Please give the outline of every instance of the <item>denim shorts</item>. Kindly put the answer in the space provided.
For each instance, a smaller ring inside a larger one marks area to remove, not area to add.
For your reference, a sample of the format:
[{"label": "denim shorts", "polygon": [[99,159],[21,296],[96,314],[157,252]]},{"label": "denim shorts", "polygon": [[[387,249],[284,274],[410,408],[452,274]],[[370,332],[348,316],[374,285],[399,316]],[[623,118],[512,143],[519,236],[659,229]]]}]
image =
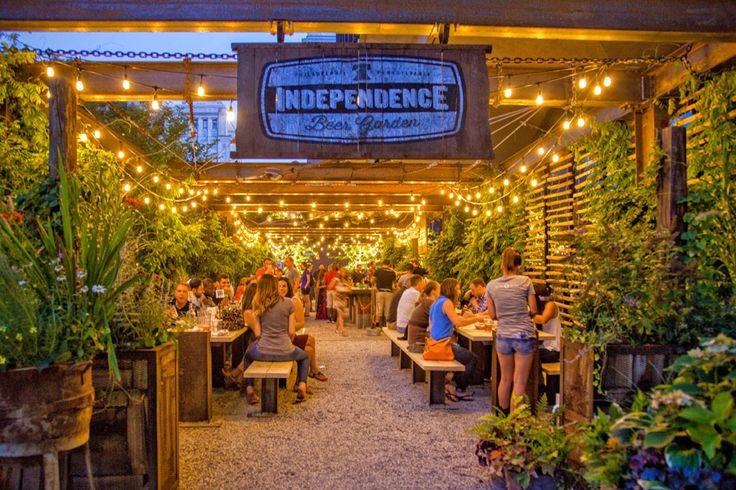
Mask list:
[{"label": "denim shorts", "polygon": [[523,355],[533,354],[536,348],[537,340],[533,338],[524,339],[512,338],[497,338],[495,341],[497,352],[502,355],[511,355],[515,353]]}]

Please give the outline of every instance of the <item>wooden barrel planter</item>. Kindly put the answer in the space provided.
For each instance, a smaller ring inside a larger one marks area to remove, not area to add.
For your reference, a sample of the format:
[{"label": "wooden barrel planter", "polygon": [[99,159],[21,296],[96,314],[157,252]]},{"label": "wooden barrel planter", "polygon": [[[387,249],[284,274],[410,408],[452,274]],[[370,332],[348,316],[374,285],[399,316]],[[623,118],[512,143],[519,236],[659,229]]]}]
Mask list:
[{"label": "wooden barrel planter", "polygon": [[[95,412],[92,418],[89,442],[94,478],[97,488],[134,489],[142,488],[161,489],[173,489],[179,487],[177,350],[173,343],[169,342],[153,348],[117,352],[121,375],[120,384],[112,384],[106,357],[95,358],[93,370],[94,382],[99,398],[95,405]],[[88,486],[83,463],[83,455],[78,451],[73,453],[71,469],[75,488],[84,488]]]},{"label": "wooden barrel planter", "polygon": [[42,371],[32,368],[13,370],[0,374],[0,458],[19,458],[43,455],[43,476],[46,488],[59,488],[59,475],[58,452],[68,451],[83,445],[88,442],[94,397],[91,362],[52,365]]},{"label": "wooden barrel planter", "polygon": [[562,403],[565,407],[565,421],[584,421],[592,419],[595,405],[606,405],[612,402],[624,404],[632,400],[637,390],[647,391],[666,380],[666,368],[673,363],[677,355],[675,347],[666,345],[650,345],[634,346],[623,344],[611,344],[607,346],[604,354],[599,362],[603,363],[601,377],[603,392],[596,392],[593,385],[593,375],[595,364],[593,350],[591,346],[563,339],[561,349],[561,385]]}]

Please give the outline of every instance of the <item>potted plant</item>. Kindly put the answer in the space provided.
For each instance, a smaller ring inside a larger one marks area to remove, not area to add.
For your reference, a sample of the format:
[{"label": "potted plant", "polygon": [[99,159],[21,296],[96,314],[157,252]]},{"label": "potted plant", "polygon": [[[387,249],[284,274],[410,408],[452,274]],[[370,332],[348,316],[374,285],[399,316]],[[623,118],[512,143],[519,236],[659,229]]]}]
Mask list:
[{"label": "potted plant", "polygon": [[674,378],[671,384],[659,386],[648,397],[640,392],[635,401],[631,412],[624,415],[616,406],[608,416],[599,411],[599,419],[593,422],[586,432],[583,459],[586,465],[585,478],[595,487],[605,488],[684,489],[707,489],[736,488],[736,340],[723,334],[702,343],[701,347],[692,350],[676,360],[672,367]]},{"label": "potted plant", "polygon": [[572,484],[576,474],[566,469],[567,458],[572,448],[571,437],[564,426],[559,425],[560,411],[548,412],[546,398],[542,397],[537,407],[537,416],[533,415],[529,404],[521,403],[508,414],[488,415],[481,418],[482,422],[475,426],[471,431],[481,438],[476,447],[476,455],[481,466],[490,468],[491,477],[489,488],[501,490],[510,489],[553,489]]},{"label": "potted plant", "polygon": [[11,208],[0,221],[0,284],[5,292],[0,307],[0,454],[10,456],[49,454],[53,460],[57,452],[79,446],[87,441],[93,400],[90,360],[99,352],[107,351],[113,372],[118,371],[110,330],[117,297],[138,279],[117,283],[121,252],[131,225],[131,216],[115,202],[117,185],[110,182],[102,171],[92,175],[84,185],[74,176],[67,177],[62,168],[57,186],[59,211],[44,222],[27,216],[19,221]]}]

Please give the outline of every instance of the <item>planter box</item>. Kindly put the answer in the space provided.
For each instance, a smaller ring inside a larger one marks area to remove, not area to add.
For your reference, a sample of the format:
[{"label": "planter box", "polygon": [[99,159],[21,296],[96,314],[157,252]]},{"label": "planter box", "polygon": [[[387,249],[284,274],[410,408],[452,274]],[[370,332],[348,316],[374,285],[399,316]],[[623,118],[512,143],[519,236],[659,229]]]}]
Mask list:
[{"label": "planter box", "polygon": [[615,402],[622,404],[631,400],[638,389],[646,391],[665,381],[665,369],[675,361],[676,352],[674,347],[666,345],[653,345],[633,346],[622,344],[612,344],[607,346],[603,359],[602,384],[605,394],[597,393],[593,387],[594,355],[591,346],[563,339],[561,347],[561,402],[565,407],[565,421],[583,421],[592,420],[595,402],[606,403]]},{"label": "planter box", "polygon": [[[178,455],[178,409],[177,350],[172,342],[152,348],[117,352],[122,388],[112,386],[106,359],[96,359],[93,367],[94,384],[100,399],[92,419],[90,441],[94,479],[97,488],[124,489],[128,488],[173,489],[178,487],[179,468]],[[75,453],[72,463],[75,488],[88,488],[88,482],[84,476],[82,454]]]},{"label": "planter box", "polygon": [[[546,475],[542,475],[531,480],[526,490],[556,490],[561,487],[559,486],[557,481],[552,476]],[[488,490],[514,490],[521,487],[517,485],[507,485],[506,479],[494,476],[488,481]]]}]

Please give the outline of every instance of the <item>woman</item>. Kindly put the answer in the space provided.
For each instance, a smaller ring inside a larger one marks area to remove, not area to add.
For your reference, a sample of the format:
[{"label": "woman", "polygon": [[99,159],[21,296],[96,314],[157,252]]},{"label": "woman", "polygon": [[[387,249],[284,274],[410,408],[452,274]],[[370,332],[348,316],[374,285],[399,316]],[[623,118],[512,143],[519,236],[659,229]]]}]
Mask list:
[{"label": "woman", "polygon": [[334,291],[334,296],[333,305],[336,315],[336,333],[337,333],[343,336],[348,336],[347,330],[345,328],[344,323],[344,319],[347,312],[348,304],[348,298],[347,294],[350,290],[350,285],[346,278],[346,273],[344,268],[340,268],[338,264],[334,264],[336,268],[337,273],[327,288]]},{"label": "woman", "polygon": [[[256,294],[252,302],[253,323],[251,327],[258,341],[245,354],[245,370],[254,361],[297,361],[298,369],[297,402],[305,401],[307,392],[307,380],[309,369],[309,357],[303,350],[293,345],[291,340],[295,333],[295,308],[293,302],[285,299],[279,295],[277,279],[271,275],[263,275],[257,285]],[[246,378],[246,397],[251,405],[259,402],[253,386],[254,382],[252,378]]]},{"label": "woman", "polygon": [[[486,316],[484,313],[476,315],[468,312],[461,317],[456,312],[461,292],[459,282],[455,279],[450,278],[444,280],[440,286],[440,297],[431,305],[429,313],[430,327],[430,337],[436,341],[444,340],[453,336],[455,328],[471,324]],[[453,401],[473,399],[472,392],[466,391],[477,362],[476,356],[468,350],[453,341],[451,345],[455,359],[466,367],[464,371],[454,373],[453,379],[456,386],[446,384],[446,396]]]},{"label": "woman", "polygon": [[427,330],[429,326],[429,314],[431,305],[435,302],[440,295],[440,285],[437,281],[428,280],[418,303],[412,313],[408,323],[407,334],[408,342],[410,346],[414,344],[424,344],[427,336]]},{"label": "woman", "polygon": [[[306,334],[301,335],[295,335],[292,340],[293,345],[303,350],[308,354],[310,362],[310,372],[309,376],[320,381],[326,381],[329,379],[319,369],[316,359],[316,344],[315,339],[312,335]],[[305,312],[301,302],[298,297],[294,296],[288,280],[282,277],[279,281],[279,293],[282,297],[287,298],[292,300],[295,306],[295,326],[296,330],[303,328],[305,323]]]},{"label": "woman", "polygon": [[539,351],[541,363],[548,363],[559,362],[560,352],[561,323],[559,317],[559,311],[555,302],[551,300],[549,288],[545,285],[541,284],[534,284],[535,297],[538,309],[543,313],[534,316],[534,323],[538,325],[542,325],[542,330],[555,336],[555,340],[544,341]]},{"label": "woman", "polygon": [[[486,290],[488,311],[491,318],[499,320],[494,342],[501,370],[501,378],[498,388],[498,399],[501,410],[506,413],[514,408],[525,392],[537,342],[537,333],[531,318],[538,312],[530,278],[518,274],[521,263],[521,255],[508,246],[503,252],[501,264],[503,276],[493,280],[489,283]],[[513,398],[509,400],[513,388]]]}]

